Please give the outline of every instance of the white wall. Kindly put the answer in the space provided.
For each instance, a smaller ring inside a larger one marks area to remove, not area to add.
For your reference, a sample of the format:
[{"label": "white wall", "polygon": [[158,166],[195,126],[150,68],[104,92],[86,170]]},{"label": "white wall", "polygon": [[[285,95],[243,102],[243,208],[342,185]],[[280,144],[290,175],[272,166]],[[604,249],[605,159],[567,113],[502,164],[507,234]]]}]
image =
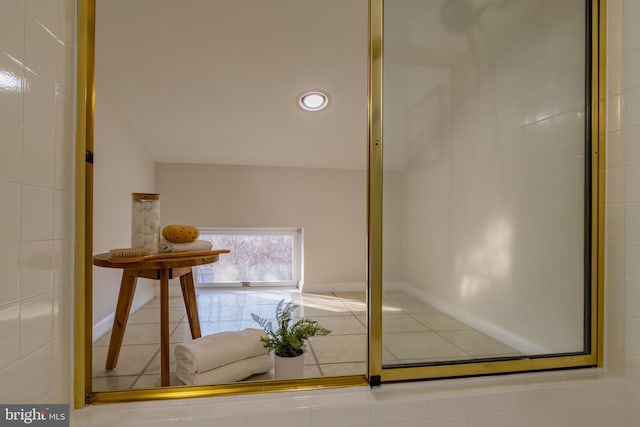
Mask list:
[{"label": "white wall", "polygon": [[[109,88],[103,81],[98,70],[96,77],[94,148],[94,221],[93,248],[95,254],[107,252],[111,249],[131,247],[131,192],[155,192],[155,166],[151,158],[140,143]],[[118,269],[110,269],[94,267],[93,284],[93,319],[95,335],[108,330],[112,325],[112,314],[115,310],[122,271]],[[134,302],[134,308],[153,297],[152,282],[140,278],[136,291]],[[99,56],[96,67],[99,71]]]},{"label": "white wall", "polygon": [[74,50],[74,1],[68,0],[39,2],[10,0],[2,2],[0,17],[0,269],[2,276],[0,283],[0,399],[4,404],[28,402],[69,402],[71,394],[70,376],[73,339],[71,325],[72,300],[73,224],[74,112],[73,108],[74,86],[73,58]]},{"label": "white wall", "polygon": [[[583,0],[561,2],[511,2],[503,8],[487,9],[474,29],[461,37],[442,28],[437,38],[439,9],[423,10],[434,6],[424,2],[405,18],[405,26],[397,29],[400,39],[387,42],[392,58],[387,66],[385,109],[402,112],[385,121],[385,156],[390,156],[392,172],[403,177],[388,191],[401,201],[385,202],[388,215],[398,215],[397,228],[384,236],[400,235],[400,276],[385,278],[408,285],[407,290],[502,340],[526,353],[582,351],[582,284],[583,140],[583,105],[584,31]],[[422,65],[415,60],[395,61],[405,44],[426,49]],[[437,59],[438,48],[448,53]],[[387,254],[397,252],[397,247],[389,247]]]},{"label": "white wall", "polygon": [[214,227],[304,227],[304,283],[309,287],[340,283],[364,283],[366,270],[366,171],[348,170],[179,164],[158,164],[156,170],[157,188],[161,198],[161,221],[163,225],[175,223]]}]

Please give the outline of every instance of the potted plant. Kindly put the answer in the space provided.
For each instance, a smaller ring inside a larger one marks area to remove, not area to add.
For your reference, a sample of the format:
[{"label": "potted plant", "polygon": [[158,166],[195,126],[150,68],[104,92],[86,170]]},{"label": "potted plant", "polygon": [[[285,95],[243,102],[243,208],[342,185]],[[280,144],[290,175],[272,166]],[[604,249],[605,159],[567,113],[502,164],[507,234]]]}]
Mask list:
[{"label": "potted plant", "polygon": [[296,321],[293,320],[293,314],[298,306],[292,302],[285,302],[283,298],[276,307],[276,324],[275,328],[270,320],[252,313],[252,317],[265,331],[266,337],[260,338],[265,347],[274,352],[275,358],[275,377],[279,379],[296,378],[303,376],[304,364],[304,354],[306,342],[310,337],[328,335],[331,331],[321,326],[317,321],[302,318]]}]

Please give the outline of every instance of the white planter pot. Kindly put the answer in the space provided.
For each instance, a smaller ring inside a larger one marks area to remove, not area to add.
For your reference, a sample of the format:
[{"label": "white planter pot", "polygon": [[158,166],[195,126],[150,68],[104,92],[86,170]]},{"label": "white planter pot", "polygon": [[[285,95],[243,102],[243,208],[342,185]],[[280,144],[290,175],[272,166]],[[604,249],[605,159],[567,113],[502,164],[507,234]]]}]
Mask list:
[{"label": "white planter pot", "polygon": [[304,354],[296,357],[281,357],[274,354],[275,370],[275,379],[285,379],[302,378],[304,375]]}]

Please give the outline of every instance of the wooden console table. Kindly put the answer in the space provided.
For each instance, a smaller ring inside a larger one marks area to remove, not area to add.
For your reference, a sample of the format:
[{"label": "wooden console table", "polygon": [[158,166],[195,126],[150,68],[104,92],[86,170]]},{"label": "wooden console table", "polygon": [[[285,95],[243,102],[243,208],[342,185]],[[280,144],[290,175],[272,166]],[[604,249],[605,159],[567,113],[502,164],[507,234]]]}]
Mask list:
[{"label": "wooden console table", "polygon": [[156,279],[160,281],[161,368],[161,386],[170,386],[169,371],[170,359],[169,324],[169,294],[168,289],[169,279],[180,278],[180,282],[192,338],[199,338],[201,334],[194,283],[191,267],[217,262],[220,254],[229,253],[229,250],[221,250],[207,251],[207,255],[200,252],[196,255],[192,256],[185,255],[178,258],[161,258],[132,262],[125,262],[109,259],[109,253],[98,254],[93,257],[93,264],[102,267],[123,269],[123,271],[105,367],[110,370],[116,367],[120,350],[132,303],[138,278]]}]

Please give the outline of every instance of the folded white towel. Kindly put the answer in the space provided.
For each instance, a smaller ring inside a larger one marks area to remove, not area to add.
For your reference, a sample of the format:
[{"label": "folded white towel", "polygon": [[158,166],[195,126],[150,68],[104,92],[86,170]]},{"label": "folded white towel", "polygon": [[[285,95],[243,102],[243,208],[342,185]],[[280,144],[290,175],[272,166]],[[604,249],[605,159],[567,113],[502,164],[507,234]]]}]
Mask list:
[{"label": "folded white towel", "polygon": [[184,243],[173,243],[168,241],[164,239],[160,239],[159,250],[162,253],[178,252],[195,251],[201,251],[210,250],[212,247],[212,243],[208,241],[204,240],[196,240],[192,242]]},{"label": "folded white towel", "polygon": [[176,362],[186,373],[196,374],[208,371],[231,363],[266,354],[268,350],[259,339],[265,335],[261,329],[248,328],[240,331],[227,331],[201,337],[190,342],[176,344],[174,352]]},{"label": "folded white towel", "polygon": [[183,365],[179,363],[176,366],[176,376],[183,382],[188,385],[210,385],[228,383],[239,381],[244,379],[252,375],[267,372],[273,367],[273,359],[271,355],[267,354],[252,357],[225,365],[208,371],[195,374],[186,371]]}]

